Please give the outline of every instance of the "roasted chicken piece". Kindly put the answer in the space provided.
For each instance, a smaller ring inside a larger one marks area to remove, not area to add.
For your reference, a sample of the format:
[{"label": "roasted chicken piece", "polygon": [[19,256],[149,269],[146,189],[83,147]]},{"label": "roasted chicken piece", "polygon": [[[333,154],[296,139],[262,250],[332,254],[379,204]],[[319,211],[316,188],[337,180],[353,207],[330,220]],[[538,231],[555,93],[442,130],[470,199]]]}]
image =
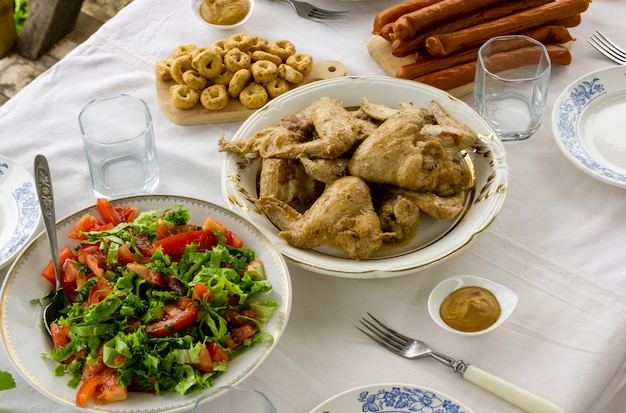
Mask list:
[{"label": "roasted chicken piece", "polygon": [[395,234],[384,241],[389,242],[400,242],[414,237],[417,233],[418,227],[422,220],[422,214],[420,209],[412,200],[408,199],[401,194],[393,192],[389,192],[381,188],[377,190],[376,194],[375,209],[379,217],[381,224],[381,229],[385,232]]},{"label": "roasted chicken piece", "polygon": [[450,159],[458,152],[473,145],[478,138],[476,133],[466,125],[455,121],[444,111],[436,101],[431,101],[431,107],[432,113],[436,120],[436,124],[425,124],[421,131],[422,140],[438,140],[443,146],[447,156]]},{"label": "roasted chicken piece", "polygon": [[463,190],[448,196],[440,196],[430,192],[413,191],[402,188],[390,189],[389,197],[395,195],[412,202],[423,212],[436,219],[452,219],[464,210],[465,200],[467,196],[467,191]]},{"label": "roasted chicken piece", "polygon": [[328,186],[324,192],[305,213],[301,214],[278,199],[269,197],[260,197],[257,202],[259,206],[268,217],[282,231],[278,234],[291,245],[298,248],[314,248],[333,240],[350,258],[359,260],[369,258],[382,244],[384,239],[394,235],[383,233],[378,216],[374,210],[369,188],[366,182],[359,178],[350,176],[346,176],[337,180]]},{"label": "roasted chicken piece", "polygon": [[350,175],[358,176],[369,182],[395,185],[415,190],[430,191],[436,187],[439,167],[445,156],[443,146],[437,141],[422,141],[419,134],[425,123],[429,122],[429,114],[427,110],[408,105],[385,121],[367,138],[359,145],[353,154],[349,164]]},{"label": "roasted chicken piece", "polygon": [[256,133],[251,138],[233,141],[226,141],[223,134],[220,137],[218,143],[218,150],[221,152],[231,152],[243,155],[247,155],[260,156],[264,158],[273,157],[275,153],[281,150],[285,147],[304,142],[311,139],[313,135],[313,127],[311,115],[311,106],[294,115],[288,116],[282,119],[275,125]]},{"label": "roasted chicken piece", "polygon": [[303,157],[332,159],[340,157],[353,146],[359,137],[358,130],[355,124],[353,116],[343,107],[341,101],[327,97],[321,97],[312,104],[311,111],[311,117],[316,136],[313,140],[284,146],[274,153],[273,157],[296,158]]},{"label": "roasted chicken piece", "polygon": [[261,160],[259,179],[259,196],[264,197],[272,197],[280,200],[286,203],[299,212],[303,212],[310,207],[313,203],[323,192],[325,185],[308,174],[299,160],[274,158],[265,158]]},{"label": "roasted chicken piece", "polygon": [[459,159],[455,158],[451,160],[447,160],[442,163],[438,172],[437,183],[436,187],[431,191],[435,194],[441,196],[449,196],[467,190],[471,182],[472,177],[471,172],[466,163]]},{"label": "roasted chicken piece", "polygon": [[300,158],[300,162],[301,162],[307,175],[316,181],[320,181],[326,184],[330,184],[340,178],[349,175],[348,169],[349,159],[344,158],[332,159],[316,159]]}]

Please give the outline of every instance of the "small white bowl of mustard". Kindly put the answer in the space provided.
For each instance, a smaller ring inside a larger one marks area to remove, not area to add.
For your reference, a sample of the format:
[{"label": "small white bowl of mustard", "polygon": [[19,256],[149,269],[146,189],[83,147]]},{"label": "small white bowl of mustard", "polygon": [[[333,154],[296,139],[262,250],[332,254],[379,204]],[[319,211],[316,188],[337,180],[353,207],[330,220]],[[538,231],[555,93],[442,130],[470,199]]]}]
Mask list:
[{"label": "small white bowl of mustard", "polygon": [[190,6],[191,12],[201,21],[210,26],[222,30],[228,30],[237,28],[246,23],[253,13],[255,5],[255,0],[190,0]]},{"label": "small white bowl of mustard", "polygon": [[445,330],[461,335],[474,336],[485,334],[497,328],[511,315],[517,304],[518,297],[512,290],[496,282],[484,278],[471,275],[460,275],[448,278],[439,283],[430,293],[428,301],[428,308],[430,315],[434,322]]}]

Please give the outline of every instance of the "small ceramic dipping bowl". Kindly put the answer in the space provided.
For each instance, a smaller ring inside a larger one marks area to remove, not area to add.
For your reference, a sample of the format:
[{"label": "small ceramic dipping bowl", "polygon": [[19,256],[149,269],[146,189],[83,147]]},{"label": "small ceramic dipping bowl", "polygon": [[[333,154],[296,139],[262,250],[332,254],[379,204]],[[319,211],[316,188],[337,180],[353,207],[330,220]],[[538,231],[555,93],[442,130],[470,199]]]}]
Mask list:
[{"label": "small ceramic dipping bowl", "polygon": [[235,23],[231,24],[214,24],[210,23],[203,18],[201,14],[200,9],[205,0],[190,0],[190,9],[193,15],[202,22],[207,25],[214,28],[221,30],[228,30],[235,29],[241,26],[247,22],[252,15],[254,11],[255,4],[255,0],[247,0],[249,4],[249,8],[248,12],[245,17]]},{"label": "small ceramic dipping bowl", "polygon": [[[518,297],[513,291],[493,281],[480,277],[469,275],[461,275],[448,278],[441,282],[431,291],[428,301],[428,309],[431,317],[437,325],[444,329],[453,333],[465,336],[478,336],[489,332],[500,326],[511,314],[517,305]],[[445,298],[454,291],[464,287],[469,287],[474,286],[481,287],[491,292],[496,298],[500,306],[500,316],[492,325],[482,330],[477,331],[467,332],[455,329],[445,323],[440,314],[440,308]]]}]

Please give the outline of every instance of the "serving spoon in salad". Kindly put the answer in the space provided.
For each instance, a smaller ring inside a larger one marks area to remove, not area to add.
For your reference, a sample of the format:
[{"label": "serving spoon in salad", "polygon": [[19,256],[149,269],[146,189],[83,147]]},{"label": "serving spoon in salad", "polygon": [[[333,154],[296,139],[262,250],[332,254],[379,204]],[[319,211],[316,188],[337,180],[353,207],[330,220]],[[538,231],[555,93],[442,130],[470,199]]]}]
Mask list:
[{"label": "serving spoon in salad", "polygon": [[43,320],[45,327],[50,335],[52,335],[51,331],[50,324],[58,319],[60,315],[60,311],[64,306],[64,294],[61,282],[61,272],[59,259],[56,224],[52,182],[48,164],[46,157],[42,155],[37,155],[34,162],[35,178],[40,206],[42,213],[46,232],[50,247],[51,256],[55,277],[55,291],[50,302],[43,310]]}]

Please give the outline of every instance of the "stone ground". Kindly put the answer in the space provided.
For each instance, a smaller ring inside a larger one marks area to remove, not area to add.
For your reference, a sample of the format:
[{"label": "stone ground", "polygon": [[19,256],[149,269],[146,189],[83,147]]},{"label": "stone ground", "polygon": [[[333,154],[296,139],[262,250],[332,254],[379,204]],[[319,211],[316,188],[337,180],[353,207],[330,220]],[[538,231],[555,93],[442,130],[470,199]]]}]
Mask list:
[{"label": "stone ground", "polygon": [[132,0],[84,0],[81,11],[73,31],[55,45],[52,49],[36,60],[27,59],[19,55],[15,51],[11,51],[5,56],[0,59],[0,107],[38,76],[61,59],[72,50],[92,35],[104,23],[118,12],[122,8]]}]

